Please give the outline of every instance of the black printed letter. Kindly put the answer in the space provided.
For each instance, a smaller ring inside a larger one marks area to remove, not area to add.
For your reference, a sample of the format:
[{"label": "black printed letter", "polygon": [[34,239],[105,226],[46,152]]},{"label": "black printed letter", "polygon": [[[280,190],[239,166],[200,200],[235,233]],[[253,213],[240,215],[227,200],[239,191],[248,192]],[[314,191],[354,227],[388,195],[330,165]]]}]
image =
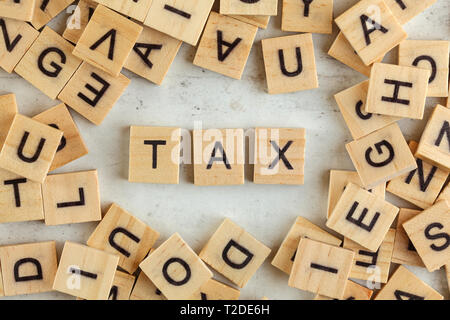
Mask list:
[{"label": "black printed letter", "polygon": [[431,67],[431,74],[428,83],[430,83],[435,79],[437,71],[437,68],[435,60],[430,56],[424,55],[422,55],[418,57],[413,61],[412,65],[417,67],[420,61],[426,61],[430,63]]},{"label": "black printed letter", "polygon": [[450,246],[450,235],[444,232],[435,234],[430,234],[430,231],[435,228],[439,229],[439,230],[444,228],[444,226],[440,223],[436,222],[429,225],[428,225],[424,231],[425,237],[430,240],[443,239],[445,239],[445,243],[443,245],[439,246],[432,244],[430,246],[432,250],[437,251],[442,251],[446,249]]},{"label": "black printed letter", "polygon": [[[17,261],[14,266],[14,278],[16,282],[21,282],[35,280],[42,280],[43,278],[42,268],[40,262],[37,260],[33,258],[24,258]],[[27,276],[20,276],[19,271],[20,266],[26,263],[31,263],[35,265],[36,269],[36,273],[35,275]]]},{"label": "black printed letter", "polygon": [[[388,29],[371,19],[366,15],[361,15],[360,18],[365,38],[366,44],[367,46],[371,44],[370,34],[375,31],[380,31],[384,33],[388,33]],[[372,26],[373,27],[369,29],[368,30],[367,25],[368,21]]]},{"label": "black printed letter", "polygon": [[133,241],[139,244],[140,240],[138,237],[127,230],[121,227],[117,227],[111,232],[108,240],[110,245],[122,254],[128,258],[131,255],[129,251],[118,245],[115,241],[115,236],[119,233],[120,233],[131,239]]},{"label": "black printed letter", "polygon": [[19,189],[19,184],[22,183],[26,183],[27,181],[27,179],[23,178],[21,179],[10,180],[4,181],[4,185],[13,185],[14,194],[16,207],[21,207],[21,201]]},{"label": "black printed letter", "polygon": [[286,157],[285,154],[294,141],[290,140],[286,143],[286,144],[281,150],[275,141],[270,141],[271,144],[273,148],[277,151],[278,155],[274,160],[269,166],[269,169],[273,169],[281,159],[288,170],[293,170],[292,166]]},{"label": "black printed letter", "polygon": [[[172,285],[177,286],[181,286],[185,284],[190,280],[191,276],[191,270],[189,266],[183,259],[179,258],[170,258],[164,265],[162,270],[164,278]],[[181,265],[185,270],[186,274],[184,278],[182,280],[178,281],[174,280],[168,273],[168,269],[171,264],[174,264],[172,263],[177,263]]]},{"label": "black printed letter", "polygon": [[29,131],[25,131],[25,132],[21,140],[20,144],[18,148],[18,157],[23,161],[28,163],[32,163],[36,161],[37,161],[44,146],[47,139],[41,138],[37,148],[33,156],[32,157],[28,157],[23,154],[23,150],[26,143],[29,135]]},{"label": "black printed letter", "polygon": [[87,103],[93,107],[95,107],[100,100],[106,92],[110,86],[110,84],[109,83],[94,72],[92,74],[91,72],[91,77],[98,81],[102,86],[103,87],[99,90],[95,89],[94,87],[89,84],[84,85],[86,86],[84,87],[96,95],[94,99],[90,99],[82,93],[80,92],[76,95],[80,98]]},{"label": "black printed letter", "polygon": [[[242,39],[241,38],[237,38],[231,43],[223,40],[223,35],[222,31],[218,30],[217,31],[217,40],[218,56],[218,60],[222,62],[224,61],[236,46],[240,43]],[[226,46],[227,48],[225,52],[223,52],[223,46]]]},{"label": "black printed letter", "polygon": [[144,144],[147,145],[151,145],[152,147],[152,168],[155,169],[157,168],[157,149],[158,145],[166,145],[166,141],[164,140],[144,140]]},{"label": "black printed letter", "polygon": [[312,0],[303,0],[304,4],[304,17],[308,17],[309,16],[310,8],[310,4],[314,1]]},{"label": "black printed letter", "polygon": [[85,205],[85,201],[84,188],[79,188],[79,201],[69,202],[57,203],[57,208],[63,208],[79,206],[83,206]]},{"label": "black printed letter", "polygon": [[[226,264],[235,269],[242,269],[246,267],[250,262],[253,258],[254,254],[233,240],[230,240],[226,246],[225,247],[222,253],[222,258],[225,262]],[[240,263],[236,263],[230,260],[228,256],[229,251],[232,247],[236,248],[238,250],[243,254],[247,257]]]},{"label": "black printed letter", "polygon": [[58,76],[62,69],[62,67],[53,61],[49,65],[55,69],[53,70],[49,70],[44,67],[43,62],[44,58],[49,54],[53,52],[59,55],[61,60],[61,63],[64,64],[66,63],[66,56],[63,51],[58,48],[54,47],[50,47],[50,48],[45,49],[40,55],[38,59],[38,67],[42,73],[50,77],[54,78]]},{"label": "black printed letter", "polygon": [[8,52],[12,52],[12,51],[16,46],[21,39],[22,37],[22,35],[17,35],[15,39],[11,42],[10,41],[9,35],[6,27],[6,23],[4,19],[2,18],[0,18],[0,26],[2,30],[3,35],[6,48]]},{"label": "black printed letter", "polygon": [[352,223],[369,232],[372,230],[377,221],[380,216],[380,212],[376,212],[369,225],[363,223],[365,217],[366,217],[368,211],[367,207],[363,209],[361,214],[358,219],[353,218],[353,213],[354,215],[355,211],[359,204],[356,200],[351,208],[346,217],[346,220],[350,221]]},{"label": "black printed letter", "polygon": [[395,155],[394,150],[392,146],[388,141],[384,140],[382,140],[382,141],[375,144],[375,148],[379,155],[383,154],[382,146],[386,147],[389,153],[389,155],[386,160],[385,160],[381,162],[374,162],[371,158],[371,154],[373,150],[372,146],[368,148],[365,153],[365,158],[369,165],[373,166],[374,167],[382,167],[388,164],[393,160]]},{"label": "black printed letter", "polygon": [[114,53],[116,34],[116,30],[114,29],[112,29],[105,34],[96,42],[90,47],[91,50],[95,50],[105,41],[109,38],[110,38],[110,43],[108,53],[108,58],[109,60],[113,60],[114,58]]},{"label": "black printed letter", "polygon": [[[207,167],[208,170],[212,168],[212,166],[215,161],[219,161],[224,163],[226,167],[226,169],[230,170],[232,169],[230,164],[228,162],[227,157],[222,144],[221,142],[217,141],[213,149],[210,160],[209,161]],[[218,149],[222,153],[222,157],[216,157],[216,153]]]},{"label": "black printed letter", "polygon": [[[152,50],[161,50],[162,46],[163,45],[157,44],[137,43],[136,43],[133,48],[135,52],[143,61],[149,68],[153,68],[153,63],[149,60],[149,56]],[[145,48],[145,52],[144,52],[140,50],[141,48]]]},{"label": "black printed letter", "polygon": [[438,137],[435,142],[435,146],[440,146],[441,142],[445,133],[446,137],[447,135],[447,140],[450,148],[450,125],[448,121],[444,121],[444,122],[440,131]]},{"label": "black printed letter", "polygon": [[398,80],[385,79],[384,82],[386,84],[390,84],[395,86],[394,89],[393,97],[389,97],[383,96],[381,98],[382,101],[396,103],[405,105],[409,105],[411,101],[404,99],[399,99],[398,96],[400,88],[400,86],[411,88],[413,87],[413,84],[409,82],[397,81]]},{"label": "black printed letter", "polygon": [[411,184],[410,183],[416,172],[417,170],[418,174],[418,177],[420,186],[420,190],[425,193],[429,185],[432,180],[437,169],[437,167],[433,166],[428,175],[426,179],[424,178],[423,163],[421,159],[417,159],[416,161],[417,165],[418,168],[411,171],[405,180],[406,185],[407,184]]},{"label": "black printed letter", "polygon": [[303,68],[302,62],[301,49],[300,47],[296,47],[296,49],[297,69],[294,71],[287,71],[285,64],[284,53],[283,49],[279,49],[278,54],[279,55],[280,67],[282,72],[285,76],[292,77],[298,76],[302,72]]}]

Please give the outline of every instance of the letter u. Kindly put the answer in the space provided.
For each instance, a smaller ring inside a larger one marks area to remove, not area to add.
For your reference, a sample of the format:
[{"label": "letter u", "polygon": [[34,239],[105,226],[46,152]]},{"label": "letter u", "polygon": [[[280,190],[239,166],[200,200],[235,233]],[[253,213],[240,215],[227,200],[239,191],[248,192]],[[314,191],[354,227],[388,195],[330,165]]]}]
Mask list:
[{"label": "letter u", "polygon": [[23,161],[28,163],[32,163],[36,161],[39,157],[46,141],[46,139],[42,138],[41,138],[37,148],[33,156],[29,157],[28,157],[23,154],[23,150],[29,136],[29,132],[27,131],[26,130],[19,145],[18,149],[17,154],[19,158]]},{"label": "letter u", "polygon": [[298,76],[302,71],[303,69],[301,51],[300,46],[295,48],[296,54],[297,64],[297,68],[296,70],[291,72],[286,70],[285,62],[284,53],[283,49],[279,49],[278,52],[280,64],[281,71],[285,76],[292,77]]}]

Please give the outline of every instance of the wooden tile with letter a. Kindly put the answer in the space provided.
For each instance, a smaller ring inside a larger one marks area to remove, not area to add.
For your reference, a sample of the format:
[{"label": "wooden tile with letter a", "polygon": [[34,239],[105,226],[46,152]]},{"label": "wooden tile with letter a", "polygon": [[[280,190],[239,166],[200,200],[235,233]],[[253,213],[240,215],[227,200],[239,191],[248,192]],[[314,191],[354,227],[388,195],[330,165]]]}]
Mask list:
[{"label": "wooden tile with letter a", "polygon": [[119,12],[125,16],[132,18],[140,22],[144,21],[149,11],[152,0],[93,0],[99,3],[112,9]]},{"label": "wooden tile with letter a", "polygon": [[67,21],[66,28],[62,36],[67,40],[73,43],[77,43],[85,29],[95,10],[98,4],[92,0],[80,0],[77,5],[72,14]]},{"label": "wooden tile with letter a", "polygon": [[39,30],[45,25],[52,19],[65,9],[72,3],[75,2],[72,0],[35,0],[35,7],[33,17],[31,21],[32,26]]},{"label": "wooden tile with letter a", "polygon": [[240,291],[213,279],[209,279],[191,298],[190,296],[189,300],[238,300],[240,295]]},{"label": "wooden tile with letter a", "polygon": [[409,21],[417,15],[422,12],[438,0],[384,0],[386,4],[392,12],[397,20],[398,20],[400,24],[404,24]]},{"label": "wooden tile with letter a", "polygon": [[2,0],[0,3],[0,13],[2,17],[10,18],[18,20],[27,21],[31,21],[33,17],[34,9],[35,5],[35,1],[40,1],[38,0]]},{"label": "wooden tile with letter a", "polygon": [[[348,280],[345,289],[344,294],[341,300],[370,300],[372,296],[373,292],[373,291],[350,280]],[[316,300],[335,300],[333,299],[322,295],[318,295],[313,299]]]},{"label": "wooden tile with letter a", "polygon": [[130,300],[167,300],[161,292],[145,274],[144,272],[140,271],[140,272],[130,296]]},{"label": "wooden tile with letter a", "polygon": [[17,107],[16,98],[15,94],[6,94],[4,95],[0,95],[0,150],[2,148],[14,119],[14,118],[18,111]]},{"label": "wooden tile with letter a", "polygon": [[277,15],[277,9],[278,1],[276,0],[220,0],[220,13],[228,15],[254,15],[269,16],[273,16]]},{"label": "wooden tile with letter a", "polygon": [[300,32],[305,32],[329,34],[332,34],[333,14],[333,0],[302,0],[304,1],[296,0],[282,0],[282,15],[281,28],[283,31]]}]

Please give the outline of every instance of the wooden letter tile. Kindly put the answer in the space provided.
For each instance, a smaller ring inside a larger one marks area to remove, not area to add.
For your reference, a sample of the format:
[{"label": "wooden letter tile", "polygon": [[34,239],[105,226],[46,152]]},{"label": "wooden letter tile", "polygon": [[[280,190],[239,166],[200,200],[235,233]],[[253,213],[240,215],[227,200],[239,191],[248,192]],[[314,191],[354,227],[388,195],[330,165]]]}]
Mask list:
[{"label": "wooden letter tile", "polygon": [[240,295],[240,291],[213,279],[210,279],[191,297],[187,300],[238,300]]},{"label": "wooden letter tile", "polygon": [[46,176],[52,163],[63,134],[61,131],[19,114],[17,114],[14,119],[4,145],[0,154],[0,168],[2,168],[36,182],[43,183]]},{"label": "wooden letter tile", "polygon": [[268,256],[271,250],[248,233],[242,228],[230,220],[226,218],[223,223],[219,227],[199,254],[200,258],[221,274],[240,287],[243,288]]},{"label": "wooden letter tile", "polygon": [[149,127],[131,126],[130,130],[129,179],[130,182],[158,183],[165,184],[179,184],[180,145],[181,133],[181,128],[159,127]]},{"label": "wooden letter tile", "polygon": [[38,0],[2,0],[0,3],[0,11],[2,17],[10,18],[18,20],[27,21],[31,21],[33,17],[34,9],[35,5],[35,1],[40,1]]},{"label": "wooden letter tile", "polygon": [[283,0],[282,5],[282,17],[281,28],[283,31],[302,32],[321,33],[328,34],[332,34],[333,10],[333,0],[317,0],[311,1],[289,0]]},{"label": "wooden letter tile", "polygon": [[404,24],[436,2],[438,0],[384,0],[386,4],[392,12],[397,20],[398,20],[400,24]]},{"label": "wooden letter tile", "polygon": [[270,18],[270,16],[258,15],[228,15],[236,19],[258,27],[258,28],[265,29],[267,28]]},{"label": "wooden letter tile", "polygon": [[135,277],[126,273],[120,271],[116,271],[111,289],[109,295],[109,300],[129,300],[133,286],[135,281]]},{"label": "wooden letter tile", "polygon": [[351,268],[354,255],[353,251],[305,238],[302,238],[300,241],[288,285],[303,290],[333,298],[340,299],[343,297],[346,285]]},{"label": "wooden letter tile", "polygon": [[[350,280],[347,280],[347,283],[345,289],[344,294],[341,300],[370,300],[372,296],[373,292],[373,291]],[[318,295],[313,299],[316,300],[335,300],[333,299],[322,295]]]},{"label": "wooden letter tile", "polygon": [[252,15],[273,16],[277,15],[277,10],[278,0],[260,0],[256,1],[252,0],[251,1],[233,0],[220,0],[220,14],[248,15]]},{"label": "wooden letter tile", "polygon": [[33,17],[31,23],[33,27],[39,30],[45,25],[52,19],[65,9],[72,3],[75,1],[71,0],[36,0],[35,5]]},{"label": "wooden letter tile", "polygon": [[161,292],[145,274],[145,273],[141,271],[135,284],[130,296],[130,300],[167,300]]},{"label": "wooden letter tile", "polygon": [[318,88],[318,83],[313,43],[311,34],[300,34],[295,35],[266,39],[261,40],[265,68],[268,91],[270,94],[285,93]]},{"label": "wooden letter tile", "polygon": [[112,255],[96,249],[72,242],[66,241],[53,285],[53,289],[79,298],[90,300],[107,300],[112,286],[119,258],[118,256]]},{"label": "wooden letter tile", "polygon": [[73,43],[77,43],[85,29],[95,10],[98,4],[92,0],[80,0],[77,5],[73,12],[73,13],[67,21],[67,25],[63,35],[65,39]]},{"label": "wooden letter tile", "polygon": [[397,214],[399,209],[381,198],[349,182],[335,207],[331,215],[326,224],[330,228],[371,251],[377,251],[389,230],[389,229]]},{"label": "wooden letter tile", "polygon": [[45,220],[46,225],[57,225],[73,223],[77,223],[101,220],[100,196],[99,191],[97,170],[91,170],[89,171],[75,172],[50,175],[46,178],[42,188],[44,202]]},{"label": "wooden letter tile", "polygon": [[378,130],[362,138],[353,141],[347,144],[346,148],[365,188],[369,189],[403,174],[411,171],[417,168],[416,162],[408,146],[398,125],[395,123]]},{"label": "wooden letter tile", "polygon": [[0,95],[0,150],[2,148],[14,119],[15,116],[18,111],[17,106],[15,94],[6,94],[4,95]]},{"label": "wooden letter tile", "polygon": [[93,0],[114,10],[119,12],[128,17],[130,17],[140,22],[144,21],[149,11],[152,0]]},{"label": "wooden letter tile", "polygon": [[52,291],[52,287],[57,268],[57,255],[54,241],[45,242],[13,245],[0,247],[0,258],[3,277],[4,292],[5,296],[12,296],[26,294],[39,293]]}]

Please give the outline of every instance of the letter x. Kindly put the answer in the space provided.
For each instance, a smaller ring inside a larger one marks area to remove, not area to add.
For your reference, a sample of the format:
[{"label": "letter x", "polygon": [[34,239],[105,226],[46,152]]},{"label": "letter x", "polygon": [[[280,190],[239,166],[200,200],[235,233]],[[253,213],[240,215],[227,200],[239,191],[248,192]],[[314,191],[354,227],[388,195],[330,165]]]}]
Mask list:
[{"label": "letter x", "polygon": [[288,170],[293,170],[292,166],[288,160],[285,155],[286,152],[289,148],[292,145],[293,141],[288,141],[284,147],[280,150],[280,149],[276,142],[271,140],[270,142],[272,146],[278,153],[278,155],[271,164],[270,163],[269,169],[273,169],[278,163],[281,159]]}]

